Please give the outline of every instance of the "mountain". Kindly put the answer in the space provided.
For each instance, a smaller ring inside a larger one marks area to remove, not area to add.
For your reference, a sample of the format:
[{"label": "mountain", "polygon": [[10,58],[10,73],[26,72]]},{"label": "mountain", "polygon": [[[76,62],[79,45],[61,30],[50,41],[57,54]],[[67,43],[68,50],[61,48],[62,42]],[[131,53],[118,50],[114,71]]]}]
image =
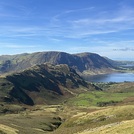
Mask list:
[{"label": "mountain", "polygon": [[104,57],[112,66],[116,67],[127,66],[127,65],[130,66],[134,66],[134,61],[118,61],[112,60],[106,57]]},{"label": "mountain", "polygon": [[3,78],[2,76],[0,79],[0,101],[2,101],[12,103],[23,103],[28,105],[41,104],[55,104],[61,102],[69,97],[73,96],[81,92],[94,89],[96,88],[86,82],[77,74],[75,70],[71,68],[67,65],[66,64],[54,65],[46,63],[45,64],[37,65],[27,69],[21,72],[12,74],[7,76]]},{"label": "mountain", "polygon": [[80,72],[82,72],[84,74],[93,74],[106,73],[112,71],[112,70],[114,67],[113,65],[109,63],[106,59],[97,54],[93,53],[78,53],[80,54],[76,54],[74,55],[80,58],[80,62],[78,66],[82,68],[79,68]]},{"label": "mountain", "polygon": [[94,73],[105,72],[111,70],[113,67],[106,59],[97,54],[91,53],[84,53],[74,54],[70,54],[63,52],[59,52],[52,51],[48,52],[39,52],[30,54],[24,53],[25,54],[11,55],[6,55],[0,56],[0,74],[13,72],[20,71],[21,71],[34,65],[39,65],[48,62],[55,65],[62,64],[66,64],[71,67],[75,69],[77,72],[82,73],[89,73],[96,72]]}]

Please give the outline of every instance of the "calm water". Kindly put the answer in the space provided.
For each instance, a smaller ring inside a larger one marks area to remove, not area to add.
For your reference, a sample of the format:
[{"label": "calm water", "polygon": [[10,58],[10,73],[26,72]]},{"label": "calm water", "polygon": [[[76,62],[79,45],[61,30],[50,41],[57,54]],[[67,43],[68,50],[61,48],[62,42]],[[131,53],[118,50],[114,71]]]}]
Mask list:
[{"label": "calm water", "polygon": [[85,79],[90,82],[122,82],[127,81],[134,82],[134,73],[114,73],[110,74],[105,74],[101,75],[89,76],[84,76],[84,80]]}]

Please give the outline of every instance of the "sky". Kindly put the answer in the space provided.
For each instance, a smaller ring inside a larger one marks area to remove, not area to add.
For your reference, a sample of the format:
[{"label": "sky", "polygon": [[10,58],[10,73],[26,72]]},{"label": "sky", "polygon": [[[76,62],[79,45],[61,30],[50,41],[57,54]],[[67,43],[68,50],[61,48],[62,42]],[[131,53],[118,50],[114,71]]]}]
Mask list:
[{"label": "sky", "polygon": [[0,55],[10,55],[24,53],[28,53],[46,51],[61,51],[66,52],[71,54],[75,53],[88,52],[96,53],[103,56],[116,60],[134,60],[134,0],[0,0]]}]

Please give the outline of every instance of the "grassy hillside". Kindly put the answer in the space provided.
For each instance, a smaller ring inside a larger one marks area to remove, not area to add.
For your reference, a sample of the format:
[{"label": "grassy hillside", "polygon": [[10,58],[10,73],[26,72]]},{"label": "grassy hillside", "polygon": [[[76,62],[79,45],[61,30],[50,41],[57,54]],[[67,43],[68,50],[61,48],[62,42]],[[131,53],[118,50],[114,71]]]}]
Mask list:
[{"label": "grassy hillside", "polygon": [[[101,91],[91,91],[83,90],[83,94],[79,92],[70,98],[63,99],[65,103],[60,103],[60,105],[48,105],[44,104],[31,106],[17,104],[5,103],[0,103],[0,133],[12,134],[35,134],[33,133],[41,134],[45,133],[50,134],[90,134],[103,134],[107,133],[111,134],[115,133],[124,134],[133,134],[134,112],[134,89],[133,87],[134,83],[110,83],[104,84],[100,83]],[[117,87],[117,93],[115,88]],[[7,80],[3,82],[8,82]],[[74,90],[74,89],[70,91],[72,92]]]},{"label": "grassy hillside", "polygon": [[[128,133],[133,134],[133,125],[134,115],[133,111],[134,109],[134,83],[105,83],[101,83],[96,86],[100,85],[99,86],[102,88],[102,91],[93,91],[80,94],[77,96],[70,99],[66,104],[68,107],[67,113],[68,113],[67,119],[57,130],[52,133],[55,134],[62,134],[64,131],[64,134],[91,134],[103,134],[107,133],[111,134],[116,133],[122,134],[123,133],[130,134]],[[117,86],[117,90],[116,92],[116,88]],[[70,110],[68,109],[71,108]]]},{"label": "grassy hillside", "polygon": [[64,64],[53,66],[55,65],[47,64],[41,64],[43,65],[38,65],[18,73],[15,73],[11,75],[8,75],[4,78],[0,78],[0,99],[1,101],[10,102],[17,102],[26,104],[30,105],[39,104],[54,104],[62,102],[64,99],[69,97],[74,96],[79,93],[85,91],[95,89],[95,86],[93,86],[84,81],[76,72],[75,70],[71,68]]},{"label": "grassy hillside", "polygon": [[[120,134],[123,133],[128,132],[125,134],[128,134],[134,132],[133,130],[133,126],[132,123],[129,127],[130,122],[133,123],[134,116],[133,109],[134,111],[134,106],[132,105],[128,105],[124,106],[118,106],[106,107],[99,109],[95,109],[92,112],[90,108],[86,109],[86,111],[82,110],[83,111],[78,111],[61,125],[57,130],[52,133],[55,134],[62,134],[64,131],[64,134],[86,134],[90,133],[105,134],[105,132],[110,132],[110,134],[113,134],[113,132],[118,132],[119,129]],[[125,123],[123,126],[122,122],[126,122],[129,121],[129,122],[126,127],[122,130],[121,131],[121,127],[125,126]],[[113,129],[112,128],[112,126],[114,130],[114,126],[116,128],[115,131],[111,132],[109,130]],[[108,128],[108,131],[105,131],[107,130]],[[101,130],[103,131],[100,131]]]},{"label": "grassy hillside", "polygon": [[[43,106],[27,107],[26,110],[22,111],[18,111],[18,113],[7,114],[5,115],[0,115],[0,134],[35,134],[42,134],[50,132],[58,128],[59,126],[63,121],[63,120],[59,115],[58,111],[60,108],[60,106],[45,106],[45,105]],[[14,107],[15,109],[15,106]]]},{"label": "grassy hillside", "polygon": [[75,134],[107,134],[105,133],[112,134],[116,134],[114,133],[123,134],[133,134],[134,132],[134,128],[133,130],[134,126],[134,120],[125,120],[127,121],[123,121],[118,123],[114,123],[103,126],[90,130],[84,130],[83,132],[79,132]]},{"label": "grassy hillside", "polygon": [[98,91],[95,91],[91,92],[83,93],[79,95],[78,96],[73,98],[69,100],[68,104],[70,105],[81,106],[98,106],[102,107],[104,106],[115,105],[119,103],[124,103],[122,102],[126,100],[124,99],[131,98],[134,96],[134,91],[133,93],[129,92],[130,93],[114,93],[112,94],[108,92]]},{"label": "grassy hillside", "polygon": [[113,105],[126,104],[134,104],[134,83],[132,82],[126,82],[122,83],[93,83],[97,86],[102,90],[96,91],[92,91],[80,94],[75,97],[71,98],[67,103],[69,104],[67,105],[84,106],[84,107],[91,106],[97,106],[101,107]]},{"label": "grassy hillside", "polygon": [[[39,57],[38,63],[44,62],[44,59],[54,53],[41,53],[31,54],[29,59],[29,54],[18,55],[14,56],[14,61],[4,63],[10,70],[12,66],[12,62],[21,70],[25,66],[27,69],[24,70],[17,73],[10,74],[0,78],[0,133],[3,134],[45,134],[43,133],[52,134],[104,134],[108,133],[111,134],[115,133],[122,134],[133,134],[134,120],[134,82],[114,83],[88,83],[81,78],[72,67],[71,69],[67,64],[54,65],[46,63],[27,68],[28,66],[34,65],[33,63],[37,62],[37,58],[32,58],[32,56]],[[98,62],[102,64],[102,60],[95,59],[98,55],[91,54],[87,53],[83,53],[72,56],[76,58],[81,59],[82,62],[80,68],[84,65],[87,70],[89,65],[83,63],[90,62],[91,68],[98,67],[103,68],[98,65]],[[56,61],[55,64],[64,63],[68,63],[73,66],[73,60],[71,60],[72,54],[68,60],[68,54],[64,53],[59,53],[55,52],[56,56],[51,59],[47,58],[51,61]],[[59,61],[52,59],[58,57]],[[7,60],[8,56],[3,57]],[[96,61],[93,64],[92,60]],[[10,60],[13,58],[10,56]],[[21,56],[21,62],[19,61]],[[16,63],[16,58],[18,60]],[[24,66],[21,66],[22,63]],[[29,61],[25,60],[28,59]]]},{"label": "grassy hillside", "polygon": [[104,134],[107,132],[110,134],[116,133],[123,134],[121,133],[128,134],[133,134],[134,112],[133,114],[134,106],[132,105],[116,106],[99,108],[91,107],[85,107],[87,108],[80,107],[57,105],[46,106],[44,105],[39,105],[32,107],[28,107],[23,111],[19,111],[18,113],[14,114],[7,114],[3,116],[2,114],[0,117],[0,132],[3,133],[1,132],[8,134],[12,133],[17,134],[21,133],[22,134],[31,134],[36,133],[41,134],[45,133],[49,134],[64,134],[76,134],[87,134],[89,133]]}]

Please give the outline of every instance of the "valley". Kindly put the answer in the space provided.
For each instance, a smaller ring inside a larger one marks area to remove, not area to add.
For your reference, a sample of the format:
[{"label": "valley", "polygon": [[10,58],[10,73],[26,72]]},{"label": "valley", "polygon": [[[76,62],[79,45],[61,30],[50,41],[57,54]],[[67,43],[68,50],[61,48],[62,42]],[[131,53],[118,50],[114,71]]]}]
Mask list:
[{"label": "valley", "polygon": [[[2,103],[0,107],[1,114],[0,117],[0,127],[1,133],[10,134],[25,134],[30,133],[28,134],[36,133],[41,134],[45,133],[50,134],[62,134],[63,132],[66,134],[82,134],[95,133],[97,134],[102,133],[107,133],[111,134],[116,133],[120,134],[124,133],[133,134],[133,128],[134,112],[133,114],[134,106],[134,83],[118,83],[104,84],[100,84],[101,90],[97,91],[87,91],[79,94],[73,97],[67,99],[56,105],[49,105],[43,104],[31,106],[20,104]],[[116,86],[118,91],[113,90]],[[110,130],[114,129],[114,131]]]},{"label": "valley", "polygon": [[129,72],[133,73],[133,66],[125,66],[129,63],[133,64],[133,62],[118,62],[102,57],[97,54],[90,53],[70,54],[62,52],[37,52],[39,53],[28,54],[24,54],[9,56],[8,55],[0,56],[0,75],[1,73],[0,82],[0,134],[45,134],[43,133],[52,134],[104,134],[108,133],[111,134],[115,133],[122,134],[133,134],[134,120],[134,81],[116,82],[88,82],[80,76],[85,75],[94,75],[111,73],[116,72]]},{"label": "valley", "polygon": [[134,134],[134,0],[49,0],[0,0],[0,134]]}]

